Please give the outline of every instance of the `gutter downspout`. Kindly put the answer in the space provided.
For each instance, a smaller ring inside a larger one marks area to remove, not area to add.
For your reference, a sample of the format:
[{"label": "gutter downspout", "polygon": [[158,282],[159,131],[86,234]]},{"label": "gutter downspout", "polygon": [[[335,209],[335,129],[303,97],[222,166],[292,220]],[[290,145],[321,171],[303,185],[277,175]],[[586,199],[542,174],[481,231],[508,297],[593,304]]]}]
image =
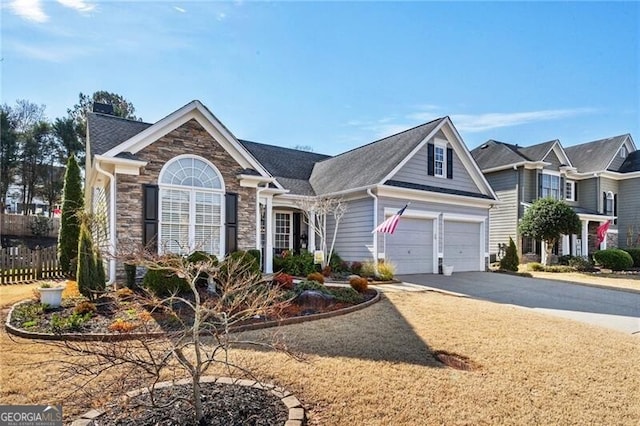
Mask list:
[{"label": "gutter downspout", "polygon": [[115,222],[116,207],[115,209],[116,197],[115,176],[102,169],[99,161],[95,161],[95,170],[109,179],[110,191],[110,195],[109,216],[110,220],[109,227],[109,241],[112,252],[112,259],[109,260],[109,279],[106,285],[111,285],[115,282],[116,274],[116,261],[114,257],[116,252],[116,235]]},{"label": "gutter downspout", "polygon": [[[371,188],[367,188],[367,194],[372,197],[374,201],[373,218],[373,230],[378,226],[378,197],[372,192]],[[376,265],[376,270],[377,268],[378,244],[378,237],[377,233],[374,233],[373,240],[373,257],[374,265]]]},{"label": "gutter downspout", "polygon": [[263,264],[264,258],[264,253],[262,253],[261,228],[260,200],[260,195],[262,191],[269,188],[269,183],[267,182],[264,187],[256,186],[256,249],[261,251],[261,255],[260,264],[263,273],[265,268]]}]

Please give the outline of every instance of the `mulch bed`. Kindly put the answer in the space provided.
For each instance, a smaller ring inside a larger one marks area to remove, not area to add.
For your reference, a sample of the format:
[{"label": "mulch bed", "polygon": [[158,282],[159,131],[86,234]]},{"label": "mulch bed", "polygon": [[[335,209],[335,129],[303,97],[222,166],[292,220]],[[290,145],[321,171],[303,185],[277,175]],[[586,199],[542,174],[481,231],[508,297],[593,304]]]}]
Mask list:
[{"label": "mulch bed", "polygon": [[[202,383],[202,398],[205,417],[202,425],[220,426],[239,425],[266,425],[282,425],[288,420],[288,410],[278,397],[267,391],[250,387],[215,383]],[[176,401],[176,398],[191,399],[192,387],[182,385],[154,390],[154,399],[156,407],[152,407],[150,395],[145,394],[129,399],[128,403],[117,401],[111,402],[104,407],[106,413],[97,420],[100,425],[114,426],[135,425],[198,425],[194,417],[194,409],[188,401],[182,400]]]}]

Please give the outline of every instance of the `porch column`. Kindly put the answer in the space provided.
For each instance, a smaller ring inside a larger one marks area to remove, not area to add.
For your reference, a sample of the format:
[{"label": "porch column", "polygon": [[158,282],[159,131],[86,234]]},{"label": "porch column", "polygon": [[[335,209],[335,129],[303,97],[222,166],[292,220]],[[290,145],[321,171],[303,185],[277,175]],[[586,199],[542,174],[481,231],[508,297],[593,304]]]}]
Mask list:
[{"label": "porch column", "polygon": [[587,256],[587,258],[589,254],[588,251],[588,225],[589,221],[587,220],[583,220],[582,223],[581,241],[582,243],[582,256]]},{"label": "porch column", "polygon": [[273,273],[273,222],[272,199],[271,195],[266,197],[265,222],[265,258],[264,273]]},{"label": "porch column", "polygon": [[315,223],[316,219],[315,212],[310,210],[309,215],[309,222],[310,222],[308,226],[309,227],[308,232],[308,246],[307,250],[311,253],[313,253],[316,249],[316,233],[312,225],[310,224]]},{"label": "porch column", "polygon": [[570,246],[569,235],[563,235],[562,238],[562,255],[568,255],[572,254],[571,251]]}]

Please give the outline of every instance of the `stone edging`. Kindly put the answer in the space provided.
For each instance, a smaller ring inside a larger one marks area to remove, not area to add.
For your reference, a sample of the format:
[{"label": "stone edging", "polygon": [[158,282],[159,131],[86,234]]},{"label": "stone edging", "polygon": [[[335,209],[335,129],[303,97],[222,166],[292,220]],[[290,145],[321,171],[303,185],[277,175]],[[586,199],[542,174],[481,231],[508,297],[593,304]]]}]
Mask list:
[{"label": "stone edging", "polygon": [[[26,331],[13,326],[10,322],[14,309],[18,306],[29,301],[24,301],[16,303],[12,306],[7,316],[5,323],[5,328],[8,333],[24,338],[31,339],[65,341],[95,341],[110,342],[128,340],[145,337],[152,338],[159,338],[165,336],[166,332],[133,333],[112,334],[102,333],[77,333],[55,334]],[[248,331],[300,323],[333,317],[357,311],[365,308],[379,301],[381,296],[379,291],[373,289],[377,294],[371,299],[359,304],[337,310],[321,313],[282,319],[250,324],[234,326],[230,330],[231,333]]]},{"label": "stone edging", "polygon": [[[294,395],[284,389],[271,384],[263,384],[257,381],[244,379],[236,379],[228,377],[205,376],[201,378],[200,383],[212,383],[228,385],[236,385],[249,387],[269,391],[281,400],[288,410],[288,418],[284,426],[302,426],[305,421],[305,411],[300,402]],[[102,410],[93,409],[80,416],[81,417],[72,422],[71,426],[94,426],[98,424],[96,420],[106,412]],[[168,381],[158,383],[154,385],[154,389],[159,389],[174,386],[190,385],[192,383],[191,379],[182,379],[174,382]],[[132,398],[150,391],[146,388],[141,388],[126,393],[126,398]]]}]

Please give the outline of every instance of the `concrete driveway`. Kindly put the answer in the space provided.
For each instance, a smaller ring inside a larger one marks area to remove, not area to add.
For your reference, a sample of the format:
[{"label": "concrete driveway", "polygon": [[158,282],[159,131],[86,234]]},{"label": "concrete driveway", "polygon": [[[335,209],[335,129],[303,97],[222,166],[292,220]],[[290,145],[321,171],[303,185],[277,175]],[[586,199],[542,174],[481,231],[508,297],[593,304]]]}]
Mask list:
[{"label": "concrete driveway", "polygon": [[395,277],[404,282],[465,295],[473,298],[523,307],[546,313],[613,329],[640,336],[640,294],[615,290],[563,283],[558,281],[530,278],[490,272],[461,272],[448,276],[427,274],[406,275]]}]

